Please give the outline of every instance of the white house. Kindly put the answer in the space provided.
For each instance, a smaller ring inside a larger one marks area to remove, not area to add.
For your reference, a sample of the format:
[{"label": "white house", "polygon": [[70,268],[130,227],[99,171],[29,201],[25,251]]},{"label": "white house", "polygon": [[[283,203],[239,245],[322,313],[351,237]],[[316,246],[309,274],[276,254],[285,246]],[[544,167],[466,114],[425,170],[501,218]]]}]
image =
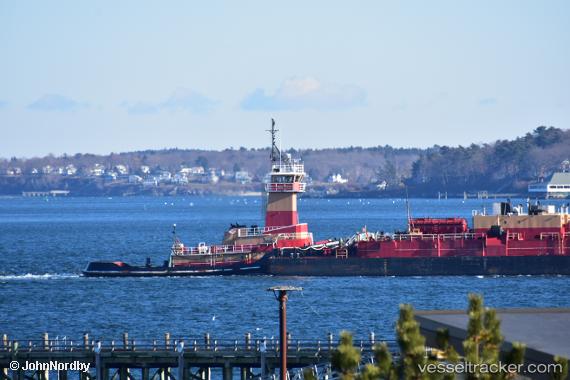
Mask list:
[{"label": "white house", "polygon": [[10,176],[17,176],[22,174],[22,170],[18,167],[13,167],[15,168],[10,168],[6,170],[6,174]]},{"label": "white house", "polygon": [[161,171],[159,174],[158,181],[161,182],[171,182],[172,178],[172,174],[168,171]]},{"label": "white house", "polygon": [[342,174],[334,174],[329,177],[328,182],[331,183],[344,184],[348,183],[348,179],[343,178],[341,175]]},{"label": "white house", "polygon": [[248,183],[249,183],[253,180],[247,171],[236,171],[235,174],[235,181],[243,184]]},{"label": "white house", "polygon": [[128,178],[128,182],[131,184],[138,184],[142,182],[143,180],[143,178],[137,175],[130,175]]},{"label": "white house", "polygon": [[120,165],[115,165],[115,171],[116,171],[118,175],[123,175],[121,176],[128,175],[128,169],[125,165],[119,164]]},{"label": "white house", "polygon": [[144,179],[143,184],[144,187],[154,187],[158,186],[158,181],[156,177],[148,177]]},{"label": "white house", "polygon": [[42,173],[45,174],[51,174],[53,171],[53,167],[49,165],[45,165],[47,166],[42,167]]},{"label": "white house", "polygon": [[204,167],[200,166],[197,166],[193,167],[182,167],[179,172],[180,173],[188,175],[193,174],[204,174],[205,172]]},{"label": "white house", "polygon": [[99,164],[95,164],[90,170],[90,175],[95,176],[101,176],[105,174],[105,169],[103,165]]},{"label": "white house", "polygon": [[67,176],[72,176],[76,174],[77,172],[77,168],[72,164],[70,164],[65,167],[64,172],[63,174]]}]

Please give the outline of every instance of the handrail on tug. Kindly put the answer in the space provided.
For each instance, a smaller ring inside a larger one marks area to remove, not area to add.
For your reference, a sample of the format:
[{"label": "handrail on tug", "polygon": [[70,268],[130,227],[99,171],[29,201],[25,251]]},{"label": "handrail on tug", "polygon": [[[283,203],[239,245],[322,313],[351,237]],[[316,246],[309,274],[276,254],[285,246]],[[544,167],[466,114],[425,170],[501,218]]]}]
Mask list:
[{"label": "handrail on tug", "polygon": [[254,244],[234,245],[215,245],[209,246],[204,243],[199,243],[199,245],[194,247],[185,247],[181,244],[178,246],[172,246],[172,254],[177,256],[194,255],[206,255],[222,253],[226,253],[230,254],[235,253],[244,253],[251,252],[253,248],[259,246]]}]

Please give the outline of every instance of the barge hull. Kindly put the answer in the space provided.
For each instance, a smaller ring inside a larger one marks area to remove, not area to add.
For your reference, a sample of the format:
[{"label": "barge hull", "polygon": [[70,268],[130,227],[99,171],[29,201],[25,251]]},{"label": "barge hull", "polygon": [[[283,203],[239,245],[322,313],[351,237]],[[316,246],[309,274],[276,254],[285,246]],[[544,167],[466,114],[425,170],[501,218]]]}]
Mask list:
[{"label": "barge hull", "polygon": [[303,257],[299,258],[277,257],[271,257],[264,265],[263,272],[268,275],[285,276],[419,276],[482,275],[570,275],[570,256],[531,256],[475,257],[465,256],[461,257],[454,257],[394,258],[365,258]]}]

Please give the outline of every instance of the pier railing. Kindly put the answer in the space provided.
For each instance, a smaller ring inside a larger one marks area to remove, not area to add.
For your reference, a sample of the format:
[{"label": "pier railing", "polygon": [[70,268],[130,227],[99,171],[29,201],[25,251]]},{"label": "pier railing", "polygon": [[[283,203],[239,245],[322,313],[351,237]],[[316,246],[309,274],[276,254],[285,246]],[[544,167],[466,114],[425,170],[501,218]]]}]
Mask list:
[{"label": "pier railing", "polygon": [[[279,340],[272,338],[255,338],[250,334],[245,334],[245,339],[215,339],[207,333],[200,337],[171,337],[168,333],[161,339],[132,339],[126,332],[120,340],[97,339],[92,340],[87,333],[80,339],[57,338],[51,340],[46,333],[42,339],[33,340],[10,339],[5,334],[0,342],[0,378],[14,380],[48,380],[50,372],[57,375],[58,379],[66,380],[76,375],[81,380],[182,380],[196,379],[210,380],[212,375],[219,374],[213,378],[233,379],[234,372],[238,372],[241,379],[269,379],[279,365]],[[298,377],[303,368],[325,368],[330,374],[330,361],[331,355],[338,345],[338,341],[331,333],[324,339],[288,339],[288,366],[291,377]],[[25,370],[24,363],[82,363],[89,364],[89,370],[85,372],[63,369]],[[355,340],[355,346],[360,348],[364,364],[372,360],[374,347],[377,342],[372,332],[367,339]],[[395,354],[397,353],[395,342],[389,340],[388,345]],[[15,361],[19,364],[19,368],[13,367]]]},{"label": "pier railing", "polygon": [[[65,338],[48,339],[46,334],[43,339],[26,339],[22,340],[10,339],[5,335],[3,340],[0,344],[0,353],[21,352],[71,352],[94,351],[97,347],[103,352],[154,351],[176,351],[182,344],[187,351],[239,352],[243,351],[260,352],[279,351],[279,339],[271,338],[252,338],[251,334],[246,334],[245,340],[229,339],[213,339],[208,333],[201,337],[172,337],[167,333],[163,339],[130,339],[126,333],[121,340],[95,339],[91,340],[86,333],[82,339],[69,339]],[[326,339],[288,339],[288,351],[295,351],[328,352],[334,350],[338,343],[334,338],[333,334],[329,334]],[[373,351],[374,346],[377,342],[373,334],[367,339],[355,340],[355,344],[362,351]],[[395,342],[382,340],[393,346]]]}]

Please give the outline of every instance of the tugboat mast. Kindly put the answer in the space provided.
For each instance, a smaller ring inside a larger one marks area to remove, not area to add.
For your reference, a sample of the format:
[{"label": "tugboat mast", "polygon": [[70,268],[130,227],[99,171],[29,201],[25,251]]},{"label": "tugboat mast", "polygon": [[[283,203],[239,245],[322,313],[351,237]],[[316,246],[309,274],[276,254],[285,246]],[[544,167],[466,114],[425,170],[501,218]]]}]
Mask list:
[{"label": "tugboat mast", "polygon": [[[266,131],[270,132],[271,136],[271,148],[270,159],[272,164],[277,162],[281,163],[283,158],[280,150],[277,146],[276,140],[277,138],[277,133],[279,130],[275,128],[275,124],[276,124],[275,120],[271,117],[271,129]],[[290,163],[289,155],[285,154],[283,162]]]},{"label": "tugboat mast", "polygon": [[270,132],[271,136],[272,145],[271,149],[270,158],[272,163],[275,162],[280,161],[281,157],[281,153],[276,144],[276,135],[279,130],[275,128],[275,121],[272,117],[271,120],[271,129],[266,131]]}]

